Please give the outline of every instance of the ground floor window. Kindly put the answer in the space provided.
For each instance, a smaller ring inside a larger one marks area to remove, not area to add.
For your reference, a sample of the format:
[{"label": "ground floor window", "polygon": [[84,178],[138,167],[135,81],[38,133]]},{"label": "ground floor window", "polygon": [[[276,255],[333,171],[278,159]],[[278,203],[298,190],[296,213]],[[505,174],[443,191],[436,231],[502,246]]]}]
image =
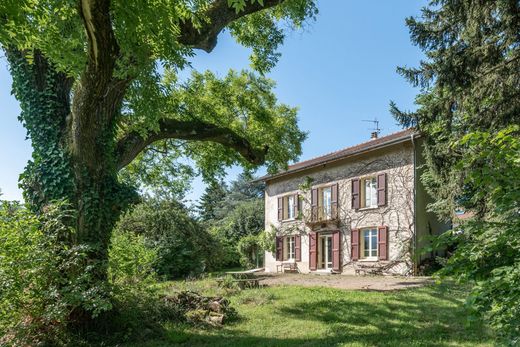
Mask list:
[{"label": "ground floor window", "polygon": [[377,259],[378,255],[378,232],[377,228],[371,228],[367,229],[361,229],[361,241],[362,239],[361,250],[362,258],[367,259]]},{"label": "ground floor window", "polygon": [[284,260],[294,260],[295,258],[295,236],[286,236],[288,237],[284,237]]}]

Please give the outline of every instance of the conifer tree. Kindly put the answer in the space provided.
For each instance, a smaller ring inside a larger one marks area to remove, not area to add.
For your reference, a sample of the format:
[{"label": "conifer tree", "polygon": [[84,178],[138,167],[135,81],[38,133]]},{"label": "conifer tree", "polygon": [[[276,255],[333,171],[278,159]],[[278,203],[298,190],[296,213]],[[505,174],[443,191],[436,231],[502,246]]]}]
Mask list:
[{"label": "conifer tree", "polygon": [[439,243],[457,246],[456,251],[449,259],[442,273],[452,275],[473,285],[473,292],[468,301],[483,314],[502,336],[511,344],[520,343],[520,206],[520,3],[516,0],[480,1],[464,0],[454,1],[436,0],[423,10],[421,18],[409,18],[407,22],[413,42],[424,51],[426,58],[417,68],[399,68],[398,72],[422,90],[415,100],[419,107],[416,112],[402,112],[392,103],[391,108],[396,118],[404,126],[416,126],[425,136],[426,170],[422,179],[435,201],[430,207],[446,220],[451,221],[457,208],[475,214],[474,218],[442,236]]}]

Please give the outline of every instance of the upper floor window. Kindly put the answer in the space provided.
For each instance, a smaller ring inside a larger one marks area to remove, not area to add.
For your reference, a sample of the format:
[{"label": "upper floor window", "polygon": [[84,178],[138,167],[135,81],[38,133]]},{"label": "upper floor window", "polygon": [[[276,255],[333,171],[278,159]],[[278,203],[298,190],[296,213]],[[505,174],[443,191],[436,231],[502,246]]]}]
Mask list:
[{"label": "upper floor window", "polygon": [[297,218],[299,209],[299,203],[298,194],[292,194],[294,195],[289,195],[278,198],[278,220],[292,220]]},{"label": "upper floor window", "polygon": [[385,206],[387,203],[387,173],[381,173],[374,176],[363,178],[353,178],[351,182],[351,189],[352,207],[353,209],[366,208],[371,208],[381,206]]},{"label": "upper floor window", "polygon": [[316,221],[335,220],[338,216],[338,184],[334,184],[329,186],[318,188],[312,189],[311,196],[311,220]]},{"label": "upper floor window", "polygon": [[286,219],[294,219],[295,217],[295,199],[294,195],[293,195],[286,197],[287,207]]},{"label": "upper floor window", "polygon": [[363,195],[362,202],[363,203],[362,207],[376,207],[378,206],[377,197],[377,182],[376,177],[368,177],[370,178],[365,178],[361,181],[363,182],[362,187],[363,187],[362,192],[362,197]]},{"label": "upper floor window", "polygon": [[320,210],[320,219],[327,219],[325,220],[331,219],[332,215],[332,190],[330,186],[329,187],[321,188],[319,191],[319,195],[320,201],[319,206],[321,207]]}]

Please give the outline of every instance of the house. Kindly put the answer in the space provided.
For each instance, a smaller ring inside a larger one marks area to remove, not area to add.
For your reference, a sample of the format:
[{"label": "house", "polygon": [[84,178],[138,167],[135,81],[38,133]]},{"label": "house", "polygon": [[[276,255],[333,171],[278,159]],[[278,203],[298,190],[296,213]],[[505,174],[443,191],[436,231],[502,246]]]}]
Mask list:
[{"label": "house", "polygon": [[303,273],[322,272],[353,274],[364,272],[387,274],[416,275],[418,265],[423,261],[434,256],[431,252],[425,252],[433,236],[446,231],[450,225],[439,220],[425,209],[430,200],[420,180],[420,166],[424,162],[421,136],[412,128],[378,138],[374,133],[371,140],[357,145],[289,166],[287,170],[260,178],[265,182],[265,229],[276,232],[276,253],[265,252],[265,270],[272,272],[280,271],[282,265],[292,264],[291,268]]}]

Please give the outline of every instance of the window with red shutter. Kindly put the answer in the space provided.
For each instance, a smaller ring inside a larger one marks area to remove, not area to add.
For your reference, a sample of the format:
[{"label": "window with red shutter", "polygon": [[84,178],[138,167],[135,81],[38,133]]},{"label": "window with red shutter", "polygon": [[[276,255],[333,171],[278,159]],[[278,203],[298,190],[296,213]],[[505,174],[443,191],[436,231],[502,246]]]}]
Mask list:
[{"label": "window with red shutter", "polygon": [[283,199],[284,198],[280,197],[278,199],[278,220],[281,221],[283,220]]},{"label": "window with red shutter", "polygon": [[377,175],[377,204],[378,206],[382,206],[386,205],[387,199],[387,177],[386,173],[382,173],[382,174]]},{"label": "window with red shutter", "polygon": [[312,189],[311,192],[311,220],[313,221],[317,221],[318,219],[318,189]]},{"label": "window with red shutter", "polygon": [[315,232],[310,232],[309,235],[309,269],[312,270],[316,270],[317,268],[317,233]]},{"label": "window with red shutter", "polygon": [[360,207],[360,179],[356,179],[358,178],[352,180],[352,187],[351,191],[352,199],[352,208],[355,209],[359,209]]},{"label": "window with red shutter", "polygon": [[359,236],[360,232],[359,229],[352,229],[351,234],[351,260],[358,260],[359,258]]},{"label": "window with red shutter", "polygon": [[300,204],[299,200],[299,196],[298,194],[294,194],[294,218],[296,219],[298,218],[299,210],[299,204]]},{"label": "window with red shutter", "polygon": [[341,234],[339,230],[337,230],[333,232],[332,237],[332,269],[337,272],[341,271]]},{"label": "window with red shutter", "polygon": [[301,237],[298,233],[298,235],[295,235],[295,261],[297,262],[301,262]]},{"label": "window with red shutter", "polygon": [[331,219],[335,220],[336,219],[339,217],[338,212],[338,185],[337,183],[331,186]]},{"label": "window with red shutter", "polygon": [[278,261],[282,261],[283,259],[283,237],[277,236],[276,239],[276,260]]},{"label": "window with red shutter", "polygon": [[378,227],[378,254],[379,260],[388,260],[388,227],[386,226],[380,226],[382,227]]}]

